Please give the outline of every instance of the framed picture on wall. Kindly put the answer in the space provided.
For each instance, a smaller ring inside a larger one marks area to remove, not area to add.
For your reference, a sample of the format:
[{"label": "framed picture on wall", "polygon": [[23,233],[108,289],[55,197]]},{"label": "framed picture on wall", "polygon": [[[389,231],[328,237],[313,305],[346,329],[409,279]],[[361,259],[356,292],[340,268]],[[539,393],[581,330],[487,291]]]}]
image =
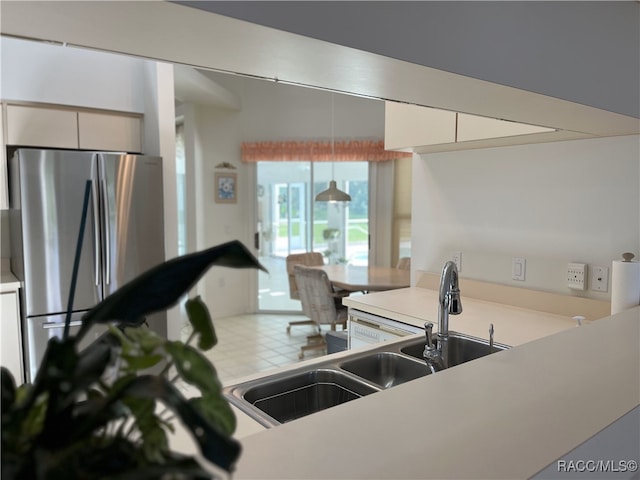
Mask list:
[{"label": "framed picture on wall", "polygon": [[237,203],[237,177],[235,173],[215,173],[215,203]]}]

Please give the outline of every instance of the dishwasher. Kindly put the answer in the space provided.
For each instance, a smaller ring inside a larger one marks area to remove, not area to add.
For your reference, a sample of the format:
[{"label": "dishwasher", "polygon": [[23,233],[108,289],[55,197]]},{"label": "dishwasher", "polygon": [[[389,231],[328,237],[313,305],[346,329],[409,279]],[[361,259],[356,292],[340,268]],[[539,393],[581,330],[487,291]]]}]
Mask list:
[{"label": "dishwasher", "polygon": [[377,315],[353,309],[349,309],[348,320],[348,330],[349,334],[348,347],[350,349],[394,339],[422,332],[423,329]]}]

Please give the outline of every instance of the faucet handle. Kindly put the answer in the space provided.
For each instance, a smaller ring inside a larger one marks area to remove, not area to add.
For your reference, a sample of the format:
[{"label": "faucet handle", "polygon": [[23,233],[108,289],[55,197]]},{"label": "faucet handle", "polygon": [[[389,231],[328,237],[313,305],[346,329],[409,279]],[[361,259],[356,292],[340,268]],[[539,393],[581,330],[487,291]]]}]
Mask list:
[{"label": "faucet handle", "polygon": [[434,344],[433,343],[433,334],[432,332],[434,324],[431,322],[427,322],[424,324],[426,339],[426,343],[425,348],[429,350],[431,350],[435,348]]}]

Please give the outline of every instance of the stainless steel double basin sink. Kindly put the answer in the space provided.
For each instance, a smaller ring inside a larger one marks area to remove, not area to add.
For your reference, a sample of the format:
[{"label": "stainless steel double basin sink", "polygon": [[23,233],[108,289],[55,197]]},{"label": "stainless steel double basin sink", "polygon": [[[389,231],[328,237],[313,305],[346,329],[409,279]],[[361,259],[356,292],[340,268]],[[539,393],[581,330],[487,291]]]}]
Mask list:
[{"label": "stainless steel double basin sink", "polygon": [[[257,379],[226,387],[223,392],[228,400],[246,414],[266,427],[273,427],[302,417],[427,375],[431,373],[422,356],[425,344],[424,338],[412,338],[402,342],[384,343],[376,348],[333,359],[329,356],[326,361],[276,373]],[[502,344],[494,344],[491,352],[488,341],[450,331],[449,344],[449,368],[510,347]]]}]

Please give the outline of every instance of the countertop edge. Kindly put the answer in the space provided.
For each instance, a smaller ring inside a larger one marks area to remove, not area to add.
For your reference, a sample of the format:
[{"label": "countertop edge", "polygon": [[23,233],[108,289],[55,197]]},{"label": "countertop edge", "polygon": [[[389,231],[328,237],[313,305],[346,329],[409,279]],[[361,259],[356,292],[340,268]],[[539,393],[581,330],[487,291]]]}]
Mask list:
[{"label": "countertop edge", "polygon": [[[436,478],[473,478],[499,475],[504,478],[525,478],[534,475],[615,421],[640,404],[638,349],[637,345],[640,311],[640,307],[577,328],[573,328],[435,375],[421,378],[365,398],[244,438],[244,451],[235,478],[305,478],[369,478],[373,477],[413,478],[423,472],[421,465],[430,464],[429,472]],[[439,391],[468,392],[470,387],[476,393],[472,399],[455,395],[451,399]],[[602,387],[593,388],[593,375],[604,375]],[[610,348],[612,354],[605,359],[592,353]],[[438,432],[439,442],[425,434],[430,428]],[[328,470],[324,464],[330,455],[334,465]],[[371,456],[371,451],[386,451],[384,456]],[[346,453],[339,447],[346,443],[352,446]],[[411,462],[415,455],[421,456],[420,462]],[[614,399],[607,391],[618,391]],[[435,414],[443,411],[444,420]]]}]

